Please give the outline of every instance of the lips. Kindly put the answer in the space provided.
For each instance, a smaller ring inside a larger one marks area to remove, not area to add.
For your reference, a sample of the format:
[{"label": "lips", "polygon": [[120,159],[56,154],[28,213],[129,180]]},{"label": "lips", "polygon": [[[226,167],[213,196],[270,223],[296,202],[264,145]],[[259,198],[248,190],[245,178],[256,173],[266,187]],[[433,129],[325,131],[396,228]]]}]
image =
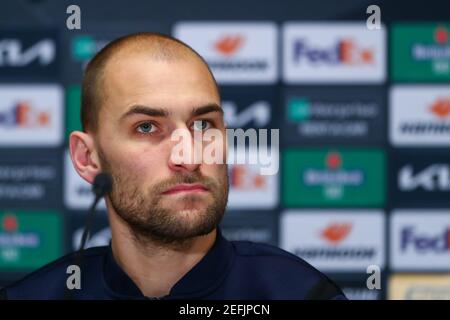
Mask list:
[{"label": "lips", "polygon": [[209,190],[203,185],[201,184],[179,184],[163,192],[162,194],[166,195],[187,192],[185,193],[198,192],[205,192]]}]

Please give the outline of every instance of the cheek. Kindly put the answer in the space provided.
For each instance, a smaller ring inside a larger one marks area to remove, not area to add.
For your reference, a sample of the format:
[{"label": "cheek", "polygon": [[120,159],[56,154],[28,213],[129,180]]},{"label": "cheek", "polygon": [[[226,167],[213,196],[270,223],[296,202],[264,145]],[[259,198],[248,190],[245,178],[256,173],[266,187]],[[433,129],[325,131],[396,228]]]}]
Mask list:
[{"label": "cheek", "polygon": [[163,161],[161,153],[155,152],[145,152],[139,149],[139,151],[123,153],[122,158],[122,162],[123,174],[125,174],[140,182],[139,184],[151,184],[155,181],[157,181],[163,170]]},{"label": "cheek", "polygon": [[122,180],[135,185],[143,186],[155,183],[164,174],[165,153],[164,146],[158,145],[152,145],[147,141],[143,140],[135,141],[129,141],[119,134],[114,135],[102,135],[102,144],[106,160],[110,167],[111,172]]}]

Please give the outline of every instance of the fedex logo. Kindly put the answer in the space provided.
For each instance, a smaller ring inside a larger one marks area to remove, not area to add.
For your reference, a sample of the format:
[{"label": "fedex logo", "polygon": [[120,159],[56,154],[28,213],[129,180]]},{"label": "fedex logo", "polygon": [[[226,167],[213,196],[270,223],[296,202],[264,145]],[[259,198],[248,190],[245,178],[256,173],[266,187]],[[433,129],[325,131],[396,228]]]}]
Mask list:
[{"label": "fedex logo", "polygon": [[400,271],[446,271],[450,270],[450,211],[446,210],[416,209],[405,209],[403,210],[394,210],[391,215],[390,232],[390,244],[391,266],[393,270]]},{"label": "fedex logo", "polygon": [[57,146],[62,142],[63,134],[63,111],[64,101],[62,88],[56,84],[40,84],[38,85],[0,85],[0,146],[8,146],[12,147],[25,146]]},{"label": "fedex logo", "polygon": [[254,189],[263,188],[266,186],[266,182],[265,177],[255,172],[250,171],[249,168],[243,165],[236,165],[230,168],[230,185],[232,188],[243,189]]},{"label": "fedex logo", "polygon": [[49,111],[36,110],[31,104],[25,101],[21,101],[14,105],[8,110],[4,111],[0,111],[0,126],[5,127],[42,127],[50,125],[50,118],[51,116]]},{"label": "fedex logo", "polygon": [[420,253],[425,253],[431,251],[438,253],[443,252],[450,251],[450,227],[448,227],[441,232],[434,235],[422,233],[420,233],[412,226],[404,227],[401,233],[401,250],[405,251],[409,249],[414,250]]},{"label": "fedex logo", "polygon": [[353,40],[348,38],[339,40],[334,44],[328,47],[320,48],[309,44],[306,40],[302,39],[295,41],[293,47],[293,58],[294,62],[299,63],[303,59],[304,59],[312,63],[321,63],[334,65],[339,64],[353,65],[370,64],[374,62],[374,50],[370,48],[365,48],[361,46]]},{"label": "fedex logo", "polygon": [[376,32],[369,31],[364,23],[297,23],[289,22],[284,25],[283,32],[283,80],[289,84],[310,83],[382,83],[386,77],[386,43],[384,27]]},{"label": "fedex logo", "polygon": [[[228,168],[230,189],[229,188],[228,209],[270,209],[275,207],[278,203],[279,186],[278,185],[278,174],[272,175],[261,175],[260,172],[261,164],[230,164]],[[245,156],[246,152],[248,152],[249,157],[255,156],[258,151],[247,151],[243,147],[242,149],[238,148],[235,152],[237,157]],[[278,164],[278,158],[276,158],[276,164]]]}]

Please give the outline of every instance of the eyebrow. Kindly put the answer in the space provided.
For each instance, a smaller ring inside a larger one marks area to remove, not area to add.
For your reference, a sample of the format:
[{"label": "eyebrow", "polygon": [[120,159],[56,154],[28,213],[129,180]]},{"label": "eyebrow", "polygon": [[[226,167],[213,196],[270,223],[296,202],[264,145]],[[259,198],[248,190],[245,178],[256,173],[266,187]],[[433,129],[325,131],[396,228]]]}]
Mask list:
[{"label": "eyebrow", "polygon": [[[134,105],[125,113],[121,116],[121,120],[132,115],[137,114],[142,114],[154,117],[167,117],[171,114],[165,109],[152,107],[141,105]],[[198,116],[213,112],[220,112],[223,116],[223,109],[218,105],[214,103],[192,109],[191,114],[193,116]]]},{"label": "eyebrow", "polygon": [[125,113],[121,116],[122,120],[132,115],[138,114],[142,114],[154,117],[167,117],[169,114],[167,110],[159,108],[155,108],[141,105],[134,105]]},{"label": "eyebrow", "polygon": [[223,115],[223,110],[219,105],[215,104],[208,104],[208,105],[192,109],[192,115],[194,116],[198,116],[209,113],[213,112],[217,112]]}]

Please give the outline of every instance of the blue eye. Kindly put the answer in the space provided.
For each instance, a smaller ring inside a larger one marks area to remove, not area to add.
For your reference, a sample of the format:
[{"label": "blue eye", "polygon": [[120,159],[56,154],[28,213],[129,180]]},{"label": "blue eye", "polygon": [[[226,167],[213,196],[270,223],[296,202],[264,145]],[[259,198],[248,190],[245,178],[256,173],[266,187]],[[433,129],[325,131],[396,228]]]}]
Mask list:
[{"label": "blue eye", "polygon": [[144,134],[146,134],[154,132],[156,128],[155,127],[152,123],[148,122],[147,122],[140,124],[137,128],[138,132]]},{"label": "blue eye", "polygon": [[209,121],[201,120],[196,120],[193,125],[193,129],[197,131],[201,131],[209,129],[211,127],[211,123]]}]

